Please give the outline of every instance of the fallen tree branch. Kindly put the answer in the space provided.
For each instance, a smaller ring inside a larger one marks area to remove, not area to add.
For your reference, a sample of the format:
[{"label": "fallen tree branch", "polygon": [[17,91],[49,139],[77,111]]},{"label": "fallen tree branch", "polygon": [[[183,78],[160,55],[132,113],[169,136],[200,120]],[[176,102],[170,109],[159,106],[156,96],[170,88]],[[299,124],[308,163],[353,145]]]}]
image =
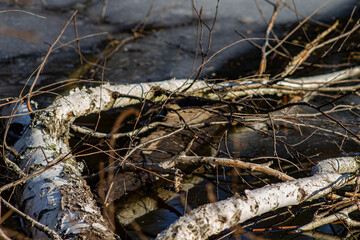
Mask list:
[{"label": "fallen tree branch", "polygon": [[220,158],[214,157],[192,156],[179,156],[170,166],[165,162],[160,164],[160,166],[166,165],[168,167],[176,166],[181,164],[188,165],[193,165],[193,164],[197,165],[206,164],[212,166],[221,166],[236,167],[249,170],[254,171],[262,172],[266,174],[277,178],[283,181],[289,181],[294,179],[286,174],[271,168],[268,166],[272,163],[266,164],[262,164],[250,163],[246,162],[236,159]]},{"label": "fallen tree branch", "polygon": [[340,21],[336,21],[332,26],[321,33],[313,40],[309,43],[306,44],[303,51],[301,51],[298,55],[294,57],[290,63],[289,63],[281,74],[282,77],[289,76],[287,75],[292,75],[303,62],[317,49],[316,47],[321,40],[338,26],[339,22]]},{"label": "fallen tree branch", "polygon": [[325,196],[334,190],[342,187],[348,184],[354,184],[354,178],[350,173],[355,172],[360,166],[358,159],[354,157],[345,157],[330,159],[314,168],[315,174],[311,177],[296,180],[282,183],[273,184],[253,190],[246,190],[242,196],[236,195],[225,200],[204,205],[195,209],[188,214],[179,219],[166,230],[158,235],[157,239],[205,239],[213,235],[235,226],[254,217],[270,211],[273,211],[282,207],[290,206],[309,201]]},{"label": "fallen tree branch", "polygon": [[[158,82],[108,86],[104,85],[92,88],[75,89],[65,96],[53,102],[47,109],[36,112],[32,120],[27,114],[25,105],[15,112],[11,112],[14,105],[8,105],[2,112],[2,118],[7,119],[7,124],[17,123],[23,126],[17,142],[11,147],[21,155],[19,167],[31,177],[21,180],[26,183],[19,191],[19,202],[23,204],[26,214],[52,229],[56,229],[59,235],[64,238],[83,235],[90,235],[105,239],[113,239],[117,237],[113,232],[97,206],[95,201],[81,174],[83,164],[76,162],[72,155],[68,142],[70,126],[78,117],[118,107],[122,107],[147,101],[165,101],[170,97],[165,94],[158,95],[158,88],[178,93],[187,88],[186,94],[216,99],[258,94],[281,94],[294,91],[297,87],[301,90],[307,85],[302,83],[309,80],[296,80],[300,83],[291,90],[282,91],[272,87],[246,90],[250,85],[255,83],[243,82],[239,84],[230,83],[212,84],[201,81],[192,82],[185,80],[173,80]],[[328,75],[322,85],[335,79],[340,80],[360,73],[360,66],[351,70],[333,73],[332,77]],[[323,181],[328,184],[338,178],[346,180],[347,178],[338,174],[324,174],[329,176]],[[32,229],[34,238],[46,237],[45,233]],[[67,155],[66,161],[57,161],[57,157],[63,154]],[[126,155],[125,159],[134,151],[142,145],[138,145]],[[239,201],[244,197],[234,197],[234,204]],[[316,181],[322,179],[318,174],[312,178]],[[174,132],[180,131],[185,127],[183,126]],[[16,161],[15,156],[12,156],[11,160]],[[42,172],[36,172],[40,169],[46,169]],[[303,193],[298,193],[299,197],[303,197]],[[262,209],[258,214],[263,213]]]},{"label": "fallen tree branch", "polygon": [[[182,127],[178,125],[174,125],[162,122],[154,122],[137,129],[127,132],[113,134],[109,133],[103,133],[94,131],[91,129],[81,126],[74,124],[71,125],[71,129],[78,133],[87,134],[91,136],[91,137],[102,138],[108,138],[112,137],[116,139],[123,137],[128,137],[130,138],[142,133],[145,133],[158,127],[176,128],[180,128]],[[223,125],[228,124],[228,121],[216,121],[214,122],[208,122],[192,124],[189,124],[188,127],[195,128],[207,127],[213,125]]]},{"label": "fallen tree branch", "polygon": [[318,227],[337,221],[343,221],[349,227],[358,227],[360,226],[360,222],[352,220],[349,216],[349,213],[359,210],[359,208],[357,204],[353,204],[353,205],[329,216],[321,218],[322,219],[317,219],[308,224],[305,225],[294,231],[297,233],[313,230]]}]

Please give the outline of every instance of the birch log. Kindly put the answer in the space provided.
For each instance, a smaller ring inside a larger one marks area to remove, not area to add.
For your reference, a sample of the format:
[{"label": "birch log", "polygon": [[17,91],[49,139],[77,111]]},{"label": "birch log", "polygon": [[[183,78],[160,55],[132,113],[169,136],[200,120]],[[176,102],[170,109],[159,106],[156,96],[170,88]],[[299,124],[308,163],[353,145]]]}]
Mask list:
[{"label": "birch log", "polygon": [[[103,217],[81,175],[83,166],[71,157],[71,150],[68,143],[70,125],[79,117],[86,115],[142,102],[146,99],[153,101],[164,100],[170,96],[163,94],[157,95],[159,88],[169,92],[174,92],[186,90],[186,94],[221,99],[254,94],[281,94],[294,91],[298,89],[279,89],[275,87],[256,89],[257,82],[211,84],[196,80],[188,90],[191,80],[171,80],[166,81],[149,83],[107,86],[102,86],[91,88],[75,89],[65,96],[55,101],[47,108],[39,112],[31,119],[27,114],[27,107],[23,104],[6,123],[23,125],[23,129],[13,147],[21,156],[20,158],[13,157],[24,171],[29,174],[47,165],[60,154],[68,154],[68,159],[59,163],[44,172],[29,179],[19,191],[19,202],[25,210],[25,213],[47,226],[57,231],[63,238],[96,237],[102,239],[112,239],[117,238]],[[266,190],[262,189],[247,193],[243,197],[236,196],[230,199],[228,204],[218,203],[214,205],[214,209],[235,209],[242,204],[246,207],[260,214],[273,208],[297,203],[307,198],[309,193],[333,183],[333,187],[321,191],[321,195],[329,192],[334,187],[343,185],[338,180],[346,181],[348,177],[335,173],[318,175],[306,180],[300,180],[281,188],[277,185],[269,186]],[[177,227],[173,226],[167,231],[172,235],[175,228],[179,230],[186,229],[194,234],[204,233],[210,236],[214,231],[206,230],[209,226],[205,215],[201,215],[201,219],[192,220],[188,223],[181,219],[185,225]],[[251,196],[262,193],[264,202],[268,198],[281,192],[285,194],[285,189],[288,193],[290,199],[286,202],[280,202],[266,209]],[[243,220],[242,214],[232,217],[226,214],[220,214],[216,225],[212,226],[217,232]],[[38,239],[47,237],[43,232],[33,229],[33,238]],[[10,104],[2,110],[2,116],[9,116],[14,106]],[[338,73],[344,78],[354,75],[359,70],[358,66],[352,73]],[[209,212],[203,207],[191,214],[198,217],[197,212],[204,213]],[[307,190],[299,190],[297,184],[308,184]],[[297,87],[302,91],[307,85],[301,84]],[[222,93],[222,95],[214,94],[214,90]],[[198,226],[204,227],[201,231],[197,231]],[[170,235],[162,234],[164,239]]]},{"label": "birch log", "polygon": [[311,177],[281,183],[273,184],[258,189],[245,191],[243,196],[236,195],[228,199],[214,203],[204,205],[195,209],[175,222],[166,230],[158,235],[157,239],[185,239],[189,240],[194,239],[206,239],[211,236],[226,230],[254,217],[283,207],[295,205],[321,197],[347,184],[354,183],[354,178],[349,174],[354,172],[360,167],[359,160],[354,157],[344,157],[331,159],[321,162],[312,169],[316,173]]},{"label": "birch log", "polygon": [[[17,152],[23,156],[19,165],[22,170],[29,174],[51,163],[56,157],[62,153],[69,154],[68,159],[33,177],[25,183],[22,187],[17,189],[18,200],[19,204],[29,216],[59,233],[62,238],[69,239],[83,237],[90,237],[100,239],[114,239],[117,237],[110,229],[108,224],[102,216],[85,181],[82,178],[81,173],[83,166],[71,158],[69,146],[66,138],[49,134],[40,121],[35,117],[34,121],[30,123],[28,115],[13,118],[11,123],[21,124],[25,126],[20,138],[13,147]],[[47,235],[41,231],[31,227],[31,229],[34,239],[48,239]],[[21,114],[26,113],[28,107],[24,104],[20,106],[17,114]]]}]

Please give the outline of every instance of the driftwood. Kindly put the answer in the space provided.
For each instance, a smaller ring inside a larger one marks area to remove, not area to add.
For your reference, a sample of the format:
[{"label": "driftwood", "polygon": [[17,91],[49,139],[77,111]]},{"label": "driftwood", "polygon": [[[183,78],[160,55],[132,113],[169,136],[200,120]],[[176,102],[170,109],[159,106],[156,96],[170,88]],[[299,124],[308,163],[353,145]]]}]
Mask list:
[{"label": "driftwood", "polygon": [[[203,81],[177,80],[149,83],[121,85],[104,85],[92,88],[75,89],[65,96],[57,100],[44,110],[33,112],[30,119],[27,107],[19,101],[3,108],[2,115],[7,125],[16,124],[21,125],[23,130],[18,134],[18,138],[8,151],[7,157],[19,166],[25,177],[16,182],[16,186],[24,182],[18,193],[18,200],[26,214],[55,231],[63,238],[74,238],[82,236],[96,237],[102,239],[113,239],[117,237],[110,225],[104,218],[81,174],[83,166],[72,157],[71,150],[68,143],[70,127],[78,117],[111,109],[149,101],[163,101],[172,97],[196,96],[201,98],[214,99],[219,102],[245,95],[284,94],[311,91],[315,89],[319,91],[339,91],[339,87],[330,87],[338,81],[359,74],[360,66],[349,70],[336,72],[331,75],[322,76],[322,81],[312,78],[308,78],[279,81],[275,84],[267,85],[268,80],[263,80],[259,89],[259,82],[233,82],[217,84],[209,83]],[[339,171],[321,173],[317,171],[313,177],[291,181],[284,187],[280,184],[246,192],[244,196],[235,196],[226,201],[201,207],[193,211],[190,215],[180,219],[158,238],[171,239],[176,236],[188,239],[210,236],[252,217],[281,207],[291,205],[325,195],[335,189],[349,183],[350,179],[350,174],[342,174],[345,162],[353,163],[349,171],[344,171],[352,172],[358,167],[355,158],[336,159],[340,162]],[[32,233],[34,238],[50,237],[40,230],[34,228]],[[269,201],[276,195],[279,200],[284,196],[290,197],[285,202]],[[259,195],[265,197],[260,204],[253,199]],[[15,185],[14,184],[10,184],[0,188],[1,192]],[[355,88],[344,87],[343,91],[351,91]],[[249,212],[242,211],[244,215],[238,211],[239,207],[245,209]],[[218,209],[225,210],[222,215],[217,213]],[[231,215],[229,211],[237,214]]]}]

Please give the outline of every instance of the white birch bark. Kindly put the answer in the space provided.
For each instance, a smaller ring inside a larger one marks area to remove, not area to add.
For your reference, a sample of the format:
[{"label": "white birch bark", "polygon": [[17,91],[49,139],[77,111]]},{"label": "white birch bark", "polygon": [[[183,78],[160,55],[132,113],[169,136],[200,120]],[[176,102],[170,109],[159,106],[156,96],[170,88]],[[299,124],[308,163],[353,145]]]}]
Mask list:
[{"label": "white birch bark", "polygon": [[[108,224],[102,216],[100,210],[97,206],[89,189],[81,175],[83,165],[77,162],[69,155],[68,159],[37,175],[26,181],[20,191],[18,188],[18,200],[19,204],[29,216],[59,233],[60,236],[65,239],[77,238],[80,236],[86,236],[101,239],[115,239],[116,235],[110,230]],[[31,126],[30,118],[26,114],[25,116],[15,117],[12,122],[22,123],[25,127],[21,137],[13,147],[17,152],[23,156],[19,165],[22,170],[27,173],[31,173],[45,166],[54,159],[61,153],[71,153],[66,138],[60,138],[54,135],[50,135],[40,122],[33,122],[34,126]],[[32,228],[33,239],[48,239],[47,235],[39,230]],[[17,113],[26,113],[27,108],[24,103]]]},{"label": "white birch bark", "polygon": [[[26,214],[59,233],[62,238],[76,238],[81,236],[96,237],[100,239],[113,239],[117,237],[110,229],[108,224],[103,218],[89,189],[81,175],[83,166],[72,158],[68,142],[68,134],[71,124],[77,117],[110,109],[137,103],[142,100],[119,96],[123,94],[130,95],[140,98],[156,98],[151,95],[155,91],[154,87],[161,87],[166,90],[173,91],[182,87],[186,81],[172,81],[143,84],[136,84],[112,86],[104,86],[88,89],[77,89],[71,92],[66,96],[56,101],[45,110],[35,115],[33,121],[27,114],[27,108],[24,103],[17,111],[16,116],[6,122],[21,124],[25,129],[13,147],[22,157],[19,165],[24,172],[31,173],[45,166],[60,154],[69,154],[69,159],[60,163],[28,180],[19,192],[19,202]],[[42,239],[47,238],[45,233],[33,228],[32,232],[35,239]],[[10,105],[2,110],[2,116],[9,116],[14,105]],[[207,87],[203,81],[194,84],[194,89]]]},{"label": "white birch bark", "polygon": [[[167,99],[166,95],[156,96],[156,87],[171,92],[187,89],[191,81],[185,80],[170,80],[161,82],[108,86],[103,86],[87,89],[75,89],[66,96],[57,100],[46,109],[36,114],[32,120],[27,116],[19,115],[14,117],[9,121],[12,123],[16,122],[23,125],[25,129],[13,147],[22,156],[19,165],[25,172],[30,173],[45,166],[61,153],[69,154],[69,159],[28,180],[19,193],[21,203],[25,209],[25,213],[58,232],[64,238],[74,238],[82,236],[93,236],[103,239],[112,239],[117,237],[109,228],[94,200],[90,191],[81,175],[82,165],[71,158],[68,142],[68,133],[71,125],[76,118],[85,115],[141,102],[147,99],[155,101]],[[285,186],[279,185],[272,185],[267,188],[248,192],[242,197],[236,196],[228,200],[230,202],[225,204],[220,202],[213,205],[215,209],[235,211],[240,205],[244,208],[235,215],[229,215],[229,211],[223,211],[227,214],[214,215],[218,218],[216,224],[210,221],[205,207],[201,207],[191,215],[200,216],[189,222],[180,219],[176,226],[172,225],[167,232],[169,235],[163,234],[161,238],[167,238],[178,228],[179,236],[199,236],[198,234],[209,236],[214,233],[209,227],[217,232],[258,214],[283,206],[296,204],[311,196],[309,195],[333,183],[333,181],[342,179],[346,181],[346,177],[333,173],[331,174],[319,174],[306,180],[299,180]],[[240,85],[229,83],[213,85],[198,80],[185,93],[199,96],[212,97],[218,100],[219,96],[210,91],[217,90],[224,93],[222,97],[231,98],[238,96],[258,94],[282,94],[289,90],[284,90],[273,88],[263,88],[258,91],[248,90],[249,86],[255,83]],[[284,202],[271,203],[267,201],[273,196],[278,196],[278,200],[287,195]],[[46,237],[45,234],[34,229],[32,234],[35,239]],[[343,185],[338,182],[332,187],[322,190],[320,195],[325,194],[335,187]],[[7,108],[2,111],[2,115],[8,116],[12,109]],[[26,113],[26,107],[22,106],[17,114]],[[262,195],[261,202],[252,198],[258,194]],[[268,202],[270,207],[263,207],[264,202]],[[343,77],[352,75],[340,73]],[[298,188],[299,184],[308,186]],[[197,227],[201,225],[201,232]],[[301,85],[302,90],[305,85]]]},{"label": "white birch bark", "polygon": [[309,201],[326,195],[334,190],[344,186],[350,183],[354,183],[353,179],[349,173],[354,172],[360,167],[358,159],[350,157],[329,159],[322,162],[312,170],[316,173],[311,177],[269,185],[255,190],[246,190],[242,196],[236,195],[225,200],[214,203],[210,203],[197,208],[188,214],[179,219],[166,230],[158,235],[157,239],[185,239],[189,240],[194,239],[206,239],[211,236],[226,230],[254,217],[280,208],[299,204],[305,201]]}]

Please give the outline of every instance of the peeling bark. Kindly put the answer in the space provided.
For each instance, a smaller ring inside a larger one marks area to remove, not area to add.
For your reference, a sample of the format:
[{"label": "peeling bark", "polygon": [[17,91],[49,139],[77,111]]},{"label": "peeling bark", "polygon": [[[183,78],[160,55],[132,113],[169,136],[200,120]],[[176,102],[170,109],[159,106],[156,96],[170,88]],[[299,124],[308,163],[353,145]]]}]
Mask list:
[{"label": "peeling bark", "polygon": [[[22,123],[25,129],[21,137],[13,147],[20,155],[24,156],[19,165],[24,172],[31,173],[46,166],[47,164],[52,162],[59,154],[64,153],[69,154],[68,157],[54,166],[26,181],[24,185],[18,190],[17,194],[22,207],[29,216],[59,233],[62,238],[76,238],[80,236],[91,236],[100,239],[115,239],[116,235],[111,231],[108,224],[102,216],[100,210],[94,200],[89,188],[86,184],[81,175],[83,165],[72,159],[68,143],[62,139],[54,137],[47,133],[42,124],[34,122],[32,126],[28,118],[20,117],[23,119],[16,119],[12,122]],[[32,228],[33,239],[46,239],[47,235],[39,230]],[[26,111],[25,105],[23,105],[19,113]]]}]

